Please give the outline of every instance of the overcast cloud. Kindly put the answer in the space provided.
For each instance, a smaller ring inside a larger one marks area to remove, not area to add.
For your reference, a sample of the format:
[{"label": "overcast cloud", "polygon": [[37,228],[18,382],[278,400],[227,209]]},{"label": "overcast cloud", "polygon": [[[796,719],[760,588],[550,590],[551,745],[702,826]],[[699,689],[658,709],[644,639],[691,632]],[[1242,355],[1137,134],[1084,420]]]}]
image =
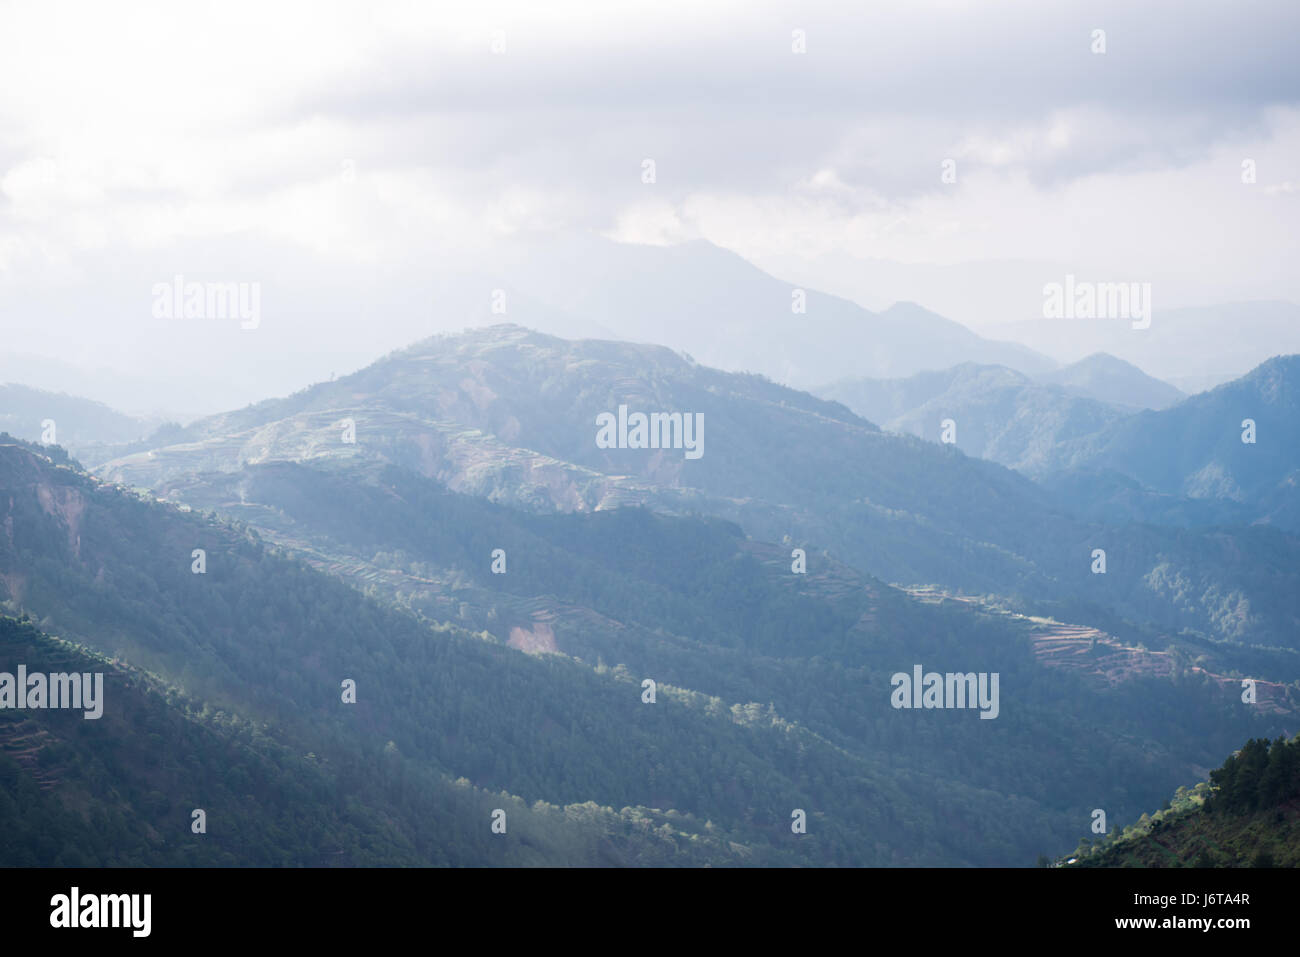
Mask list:
[{"label": "overcast cloud", "polygon": [[[435,276],[490,271],[501,240],[544,243],[559,231],[594,231],[625,242],[666,243],[704,237],[783,277],[864,301],[873,297],[853,281],[862,260],[928,265],[1011,260],[1160,284],[1163,304],[1196,305],[1246,298],[1300,299],[1295,240],[1300,187],[1300,4],[1276,3],[979,3],[836,4],[656,3],[236,3],[129,5],[26,3],[0,5],[0,329],[6,351],[186,381],[167,401],[180,410],[207,410],[296,388],[333,371],[349,371],[417,336],[484,321],[452,298],[434,302]],[[149,288],[176,275],[261,282],[267,319],[258,327],[161,325],[150,313]],[[949,316],[974,324],[1016,318],[1020,300],[981,295],[962,313],[961,297],[942,299]],[[656,183],[641,182],[643,159],[655,160]],[[792,30],[804,30],[807,53],[792,53]],[[1105,29],[1106,53],[1092,53],[1093,30]],[[955,161],[956,183],[940,182],[943,161]],[[1256,162],[1257,182],[1241,182],[1245,159]]]}]

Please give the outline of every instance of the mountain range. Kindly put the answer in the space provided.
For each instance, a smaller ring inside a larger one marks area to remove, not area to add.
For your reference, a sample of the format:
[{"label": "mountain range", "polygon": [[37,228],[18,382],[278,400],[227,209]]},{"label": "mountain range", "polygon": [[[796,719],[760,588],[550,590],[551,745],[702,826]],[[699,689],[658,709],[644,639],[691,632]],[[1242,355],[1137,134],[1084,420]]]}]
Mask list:
[{"label": "mountain range", "polygon": [[1100,354],[1067,367],[1030,377],[1007,367],[964,362],[944,370],[925,372],[903,379],[851,378],[815,391],[822,397],[842,402],[853,411],[891,431],[904,432],[942,442],[946,428],[950,433],[947,441],[971,455],[995,461],[1032,475],[1056,468],[1056,448],[1062,443],[1100,430],[1138,409],[1168,407],[1184,397],[1177,389],[1150,378],[1128,363]]},{"label": "mountain range", "polygon": [[[792,573],[791,548],[750,539],[728,522],[623,508],[543,514],[494,505],[397,466],[264,463],[197,479],[184,506],[147,501],[16,442],[0,448],[7,505],[0,577],[11,613],[40,615],[39,626],[143,672],[183,715],[213,716],[227,730],[249,721],[277,747],[321,763],[314,800],[335,802],[343,792],[390,820],[389,846],[376,849],[353,821],[324,817],[310,855],[297,828],[281,822],[266,852],[297,863],[318,861],[323,846],[345,863],[401,861],[428,848],[429,831],[414,821],[427,803],[400,804],[412,789],[435,801],[451,786],[470,788],[438,820],[442,859],[506,863],[474,835],[490,833],[488,807],[535,809],[524,833],[560,831],[533,849],[550,861],[572,859],[554,847],[588,844],[562,823],[589,805],[596,837],[641,820],[656,822],[654,842],[604,852],[675,863],[967,864],[1024,862],[1076,832],[1100,768],[1119,769],[1101,788],[1120,816],[1133,815],[1240,735],[1276,730],[1300,703],[1289,685],[1261,682],[1262,709],[1234,708],[1233,681],[1190,645],[1155,655],[1102,634],[895,589],[809,550],[807,575]],[[286,822],[296,797],[278,778],[230,776],[234,793],[181,776],[160,777],[149,801],[128,786],[150,749],[140,741],[108,776],[117,828],[175,835],[134,850],[128,860],[174,861],[175,840],[204,848],[184,830],[191,804],[210,815]],[[917,662],[1002,676],[998,720],[952,712],[901,713],[890,706],[890,676]],[[90,759],[55,750],[43,800],[61,803],[88,786]],[[110,679],[100,733],[133,736],[114,700],[126,690]],[[43,713],[15,731],[13,760],[20,761],[45,732]],[[247,861],[249,834],[227,825],[221,851]],[[788,821],[805,810],[814,840],[793,843]],[[338,701],[344,679],[356,681],[356,707]],[[645,678],[656,681],[658,699],[647,704]],[[194,573],[194,548],[202,548],[206,567]],[[1101,647],[1097,669],[1077,666]],[[1146,714],[1140,741],[1130,722]],[[494,550],[509,564],[495,574]]]},{"label": "mountain range", "polygon": [[[171,431],[152,448],[142,445],[97,467],[106,479],[182,500],[187,477],[280,460],[308,461],[323,467],[360,462],[392,464],[489,500],[535,510],[587,511],[619,505],[641,505],[672,513],[708,512],[738,523],[758,539],[811,541],[846,563],[890,582],[920,582],[1047,602],[1078,601],[1175,631],[1190,629],[1217,638],[1293,648],[1297,607],[1289,589],[1276,586],[1300,569],[1291,559],[1298,542],[1276,529],[1242,524],[1222,530],[1097,522],[1089,513],[1093,499],[1076,506],[1015,472],[941,444],[887,433],[843,407],[753,376],[719,372],[665,348],[596,340],[568,341],[505,325],[422,341],[350,376]],[[704,455],[694,460],[681,451],[600,448],[596,418],[624,405],[632,412],[676,411],[704,414]],[[1106,548],[1111,566],[1105,576],[1091,572],[1092,549]],[[1225,550],[1242,556],[1225,572],[1220,561]],[[355,443],[344,442],[348,420],[355,427]]]},{"label": "mountain range", "polygon": [[1068,363],[1101,351],[1134,364],[1147,373],[1188,392],[1200,392],[1239,377],[1275,355],[1300,353],[1300,306],[1288,301],[1255,301],[1163,310],[1156,300],[1149,328],[1135,330],[1131,322],[1121,319],[1064,319],[1034,318],[981,326],[984,335],[1009,340]]},{"label": "mountain range", "polygon": [[[0,773],[34,779],[43,820],[102,792],[61,834],[59,860],[105,862],[866,864],[1021,865],[1075,842],[1098,804],[1129,822],[1246,737],[1293,733],[1300,700],[1300,647],[1295,640],[1300,542],[1285,524],[1242,517],[1273,493],[1285,456],[1264,456],[1236,499],[1137,476],[1142,445],[1123,430],[1148,419],[1198,449],[1186,467],[1230,451],[1207,425],[1255,400],[1260,436],[1284,439],[1295,363],[1277,359],[1234,385],[1154,411],[1133,406],[1177,397],[1129,367],[1100,357],[1043,384],[1013,370],[970,365],[878,389],[895,406],[963,389],[993,422],[998,389],[1096,411],[1099,427],[1076,438],[1059,427],[1044,444],[1055,467],[1039,481],[941,442],[885,431],[844,405],[754,375],[716,370],[669,348],[609,340],[568,340],[505,324],[422,340],[357,372],[286,396],[115,443],[85,442],[94,474],[58,447],[0,438],[0,593],[10,638],[33,663],[75,654],[108,670],[110,692],[130,702],[87,733],[48,713],[10,714]],[[890,681],[914,668],[1001,677],[996,720],[968,711],[898,710]],[[186,815],[195,807],[247,822],[218,842],[195,841]],[[637,413],[695,424],[690,443],[665,419],[658,449],[627,440]],[[180,767],[211,765],[215,748],[245,771],[197,789]],[[159,768],[142,730],[186,745]],[[491,842],[495,810],[519,823],[520,842]],[[302,831],[288,808],[321,805],[317,831]],[[96,732],[121,743],[112,764],[97,758]],[[1247,676],[1259,695],[1248,708],[1238,693]],[[356,705],[339,701],[343,681],[356,681]],[[361,822],[387,821],[382,838]]]},{"label": "mountain range", "polygon": [[[808,388],[850,375],[905,376],[924,369],[942,369],[964,360],[1001,364],[1032,372],[1054,369],[1056,362],[1021,345],[983,338],[964,326],[912,303],[899,303],[875,313],[852,301],[780,280],[728,250],[702,240],[661,247],[615,243],[592,237],[572,236],[551,242],[541,249],[526,247],[500,253],[499,280],[482,279],[484,286],[499,285],[510,321],[562,336],[656,343],[688,354],[705,365],[728,371],[756,373],[797,388]],[[486,318],[489,310],[486,294],[481,308]]]}]

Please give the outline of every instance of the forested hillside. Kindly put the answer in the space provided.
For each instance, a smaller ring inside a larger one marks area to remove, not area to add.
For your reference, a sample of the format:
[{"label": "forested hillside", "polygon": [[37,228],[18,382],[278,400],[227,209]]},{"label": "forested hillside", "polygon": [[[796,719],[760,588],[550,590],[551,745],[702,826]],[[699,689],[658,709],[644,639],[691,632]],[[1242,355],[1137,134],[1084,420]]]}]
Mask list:
[{"label": "forested hillside", "polygon": [[[230,474],[190,487],[199,510],[183,511],[103,484],[26,446],[0,446],[0,477],[7,492],[0,572],[9,607],[38,616],[45,627],[145,669],[207,706],[238,714],[315,754],[397,755],[417,767],[535,803],[657,808],[683,817],[683,828],[711,822],[757,862],[844,864],[1021,864],[1083,830],[1091,792],[1132,816],[1234,739],[1271,730],[1296,704],[1282,685],[1263,709],[1240,708],[1233,693],[1202,672],[1183,671],[1173,680],[1134,673],[1120,687],[1039,661],[1033,621],[914,599],[807,548],[807,574],[792,573],[791,548],[753,541],[728,522],[627,510],[542,517],[455,494],[414,472],[323,471],[287,464],[252,468],[239,479],[243,518],[262,522],[262,532],[204,510],[203,494],[223,499]],[[919,662],[928,668],[1000,673],[1003,698],[997,720],[982,721],[974,711],[899,711],[890,706],[890,675]],[[273,533],[313,563],[370,590],[370,598],[266,544]],[[340,703],[342,680],[356,680],[356,705]],[[808,833],[790,832],[795,809],[807,813]],[[505,574],[491,572],[494,548],[506,553]],[[655,704],[643,700],[646,678],[658,683]],[[194,574],[195,548],[204,549],[205,570]]]},{"label": "forested hillside", "polygon": [[1182,788],[1164,808],[1098,843],[1083,842],[1075,854],[1078,867],[1300,867],[1300,738],[1251,739],[1209,775],[1209,780],[1191,789]]},{"label": "forested hillside", "polygon": [[1300,438],[1300,354],[1273,357],[1244,376],[1161,412],[1148,411],[1113,423],[1093,434],[1066,442],[1053,452],[1057,468],[1119,473],[1158,494],[1191,498],[1218,510],[1219,520],[1267,523],[1292,532],[1300,530],[1300,495],[1297,491],[1296,451]]},{"label": "forested hillside", "polygon": [[[193,699],[174,686],[75,644],[39,633],[28,621],[0,616],[0,661],[25,663],[31,671],[104,672],[107,701],[101,719],[85,720],[80,712],[0,710],[0,866],[369,866],[678,865],[778,863],[729,840],[722,828],[681,815],[628,807],[619,812],[590,803],[561,807],[478,789],[402,755],[394,746],[367,747],[341,733],[308,733],[297,739],[276,728]],[[494,810],[506,810],[510,840],[489,830]],[[203,833],[195,833],[195,809],[205,812]]]}]

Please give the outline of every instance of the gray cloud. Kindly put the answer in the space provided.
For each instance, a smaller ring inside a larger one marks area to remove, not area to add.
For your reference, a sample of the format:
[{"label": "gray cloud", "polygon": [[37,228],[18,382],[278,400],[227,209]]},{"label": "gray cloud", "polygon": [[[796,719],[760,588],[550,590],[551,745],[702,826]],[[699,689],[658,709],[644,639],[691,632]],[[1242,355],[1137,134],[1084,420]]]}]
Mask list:
[{"label": "gray cloud", "polygon": [[[566,20],[525,1],[492,11],[395,3],[175,9],[164,5],[119,17],[87,4],[72,34],[40,3],[0,9],[0,328],[6,348],[176,379],[178,408],[217,408],[357,366],[416,337],[479,320],[483,287],[504,283],[560,232],[589,230],[654,243],[704,237],[760,262],[776,274],[881,305],[891,289],[920,300],[943,270],[900,273],[873,267],[882,288],[864,286],[862,263],[1049,260],[1061,268],[1154,277],[1190,304],[1220,293],[1295,296],[1293,270],[1300,134],[1300,63],[1291,49],[1300,19],[1295,3],[1056,3],[841,5],[653,3],[573,6]],[[175,275],[263,282],[269,320],[251,337],[225,327],[159,326],[148,315],[148,288]],[[1244,188],[1237,169],[1244,156],[1259,160],[1259,189]],[[939,184],[943,159],[957,161],[959,183]],[[1106,29],[1107,54],[1088,52],[1093,28]],[[792,29],[806,29],[808,53],[791,54]],[[640,182],[642,159],[657,161],[657,183]],[[491,29],[505,30],[506,53],[490,52]],[[1003,305],[961,314],[991,321]]]}]

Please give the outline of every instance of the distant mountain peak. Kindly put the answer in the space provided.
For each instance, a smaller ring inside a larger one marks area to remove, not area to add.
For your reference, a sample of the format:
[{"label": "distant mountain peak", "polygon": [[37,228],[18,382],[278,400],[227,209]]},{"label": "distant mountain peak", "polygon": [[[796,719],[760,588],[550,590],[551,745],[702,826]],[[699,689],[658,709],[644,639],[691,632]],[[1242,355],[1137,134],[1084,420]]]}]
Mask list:
[{"label": "distant mountain peak", "polygon": [[1040,374],[1037,378],[1040,383],[1058,386],[1076,395],[1130,408],[1160,410],[1174,405],[1187,397],[1183,392],[1170,384],[1148,375],[1136,365],[1104,351],[1098,351],[1058,369]]}]

